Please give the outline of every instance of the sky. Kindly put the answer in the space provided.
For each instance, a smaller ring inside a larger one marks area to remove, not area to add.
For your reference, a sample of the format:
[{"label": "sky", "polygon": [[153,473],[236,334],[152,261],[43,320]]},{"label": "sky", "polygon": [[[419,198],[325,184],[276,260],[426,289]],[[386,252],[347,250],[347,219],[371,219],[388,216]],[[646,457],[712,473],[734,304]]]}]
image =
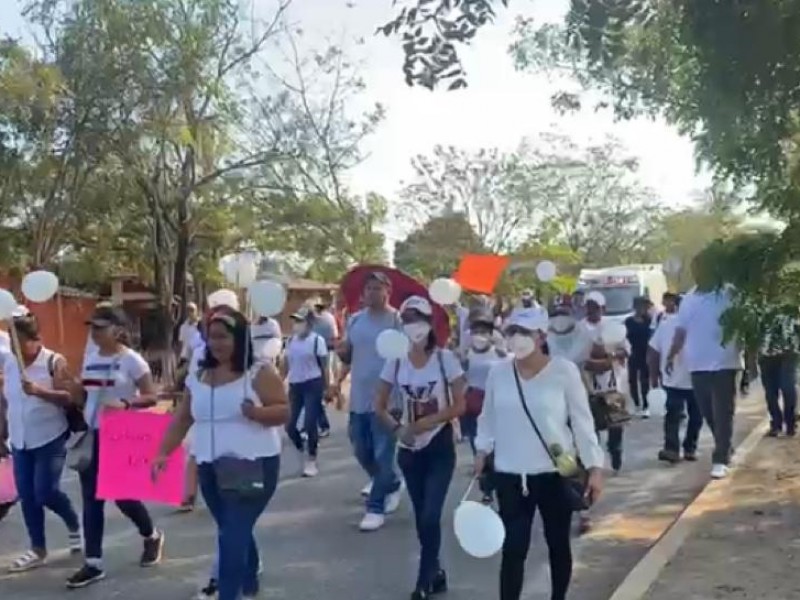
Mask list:
[{"label": "sky", "polygon": [[[403,79],[401,41],[375,35],[375,29],[393,17],[392,0],[293,0],[287,19],[303,28],[303,47],[324,47],[328,41],[363,39],[365,44],[352,48],[362,66],[366,86],[365,101],[380,101],[386,109],[386,118],[365,145],[368,158],[351,172],[349,182],[355,192],[375,191],[391,199],[412,175],[410,160],[414,155],[429,153],[437,143],[471,149],[494,147],[509,151],[515,149],[523,137],[535,137],[539,132],[556,131],[567,134],[583,145],[602,141],[609,133],[620,139],[631,155],[640,160],[640,179],[644,185],[652,189],[661,202],[672,207],[690,204],[711,181],[708,173],[697,173],[692,143],[663,122],[644,120],[615,123],[611,114],[589,110],[570,116],[557,115],[550,106],[550,95],[560,88],[542,75],[516,72],[507,51],[515,18],[520,15],[542,22],[557,20],[567,10],[568,0],[511,0],[509,9],[501,9],[497,22],[481,31],[471,46],[460,52],[468,74],[469,88],[455,92],[437,91],[406,87]],[[0,30],[17,36],[26,34],[17,0],[0,0]],[[257,15],[269,16],[277,0],[252,0]],[[391,238],[400,235],[391,226],[386,230]]]}]

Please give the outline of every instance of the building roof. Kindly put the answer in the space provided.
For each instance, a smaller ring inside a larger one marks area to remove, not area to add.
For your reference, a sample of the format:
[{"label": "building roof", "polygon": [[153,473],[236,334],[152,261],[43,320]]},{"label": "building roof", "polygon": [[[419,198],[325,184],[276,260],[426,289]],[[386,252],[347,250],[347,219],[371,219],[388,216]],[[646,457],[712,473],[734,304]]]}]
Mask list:
[{"label": "building roof", "polygon": [[287,286],[290,291],[308,291],[312,292],[331,291],[337,290],[339,286],[336,284],[317,282],[309,279],[300,278],[290,280],[287,284]]}]

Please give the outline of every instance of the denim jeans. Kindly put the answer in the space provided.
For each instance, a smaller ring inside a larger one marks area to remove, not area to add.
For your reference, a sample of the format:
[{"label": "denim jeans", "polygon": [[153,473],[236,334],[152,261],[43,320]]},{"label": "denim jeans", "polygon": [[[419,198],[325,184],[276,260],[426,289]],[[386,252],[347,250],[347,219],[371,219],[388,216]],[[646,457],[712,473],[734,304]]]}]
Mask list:
[{"label": "denim jeans", "polygon": [[403,474],[414,511],[417,535],[420,545],[420,557],[416,589],[428,591],[440,567],[439,556],[441,544],[441,522],[443,507],[455,467],[456,457],[452,426],[447,425],[435,436],[427,446],[417,451],[401,448],[398,452],[398,464]]},{"label": "denim jeans", "polygon": [[[763,386],[771,423],[771,430],[780,431],[785,427],[787,433],[793,433],[795,429],[795,415],[797,403],[797,355],[791,354],[785,354],[774,356],[762,356],[759,361]],[[779,399],[782,395],[783,407],[781,408]]]},{"label": "denim jeans", "polygon": [[[95,435],[93,457],[91,463],[87,469],[79,474],[83,508],[83,520],[85,544],[85,557],[88,564],[98,567],[102,556],[102,550],[105,520],[104,515],[105,501],[97,498],[97,487],[99,468],[99,441],[100,435]],[[149,513],[142,502],[134,500],[120,500],[115,502],[119,509],[137,528],[141,536],[145,538],[150,537],[156,532]]]},{"label": "denim jeans", "polygon": [[239,600],[242,594],[257,595],[259,588],[258,576],[259,554],[253,531],[257,520],[266,508],[276,489],[279,475],[280,456],[258,459],[263,463],[264,481],[263,493],[256,497],[244,497],[236,492],[219,490],[213,464],[205,463],[198,465],[199,485],[205,501],[213,517],[218,529],[218,547],[217,554],[219,563],[218,580],[218,600]]},{"label": "denim jeans", "polygon": [[319,424],[324,392],[324,381],[321,377],[299,383],[290,384],[289,393],[291,408],[291,413],[289,421],[286,426],[286,431],[288,436],[298,450],[303,451],[304,443],[297,426],[301,411],[304,415],[304,430],[307,436],[307,447],[309,456],[315,458],[317,453],[319,434]]},{"label": "denim jeans", "polygon": [[635,406],[638,408],[648,409],[648,404],[647,397],[649,390],[649,370],[645,361],[630,361],[628,365],[628,374],[630,393]]},{"label": "denim jeans", "polygon": [[320,408],[318,423],[319,431],[329,431],[331,427],[327,414],[326,406],[324,400],[323,401]]},{"label": "denim jeans", "polygon": [[683,445],[684,453],[694,453],[697,448],[698,437],[702,427],[703,419],[692,389],[681,389],[669,387],[663,388],[667,395],[666,408],[666,414],[664,420],[664,450],[676,453],[680,452],[680,426],[685,407],[688,418]]},{"label": "denim jeans", "polygon": [[476,454],[475,440],[477,435],[477,415],[466,415],[459,416],[459,420],[462,436],[468,440],[473,456]]},{"label": "denim jeans", "polygon": [[356,459],[372,480],[372,489],[366,501],[366,509],[368,513],[384,514],[386,496],[400,489],[400,482],[395,469],[395,456],[396,442],[394,437],[380,421],[379,417],[373,413],[351,413],[349,421],[349,435]]},{"label": "denim jeans", "polygon": [[65,444],[67,433],[40,447],[32,449],[13,449],[14,473],[26,528],[30,539],[31,548],[38,551],[46,551],[45,524],[44,508],[48,508],[61,518],[70,532],[77,532],[80,528],[80,523],[71,501],[60,488],[60,482],[64,466],[66,454]]}]

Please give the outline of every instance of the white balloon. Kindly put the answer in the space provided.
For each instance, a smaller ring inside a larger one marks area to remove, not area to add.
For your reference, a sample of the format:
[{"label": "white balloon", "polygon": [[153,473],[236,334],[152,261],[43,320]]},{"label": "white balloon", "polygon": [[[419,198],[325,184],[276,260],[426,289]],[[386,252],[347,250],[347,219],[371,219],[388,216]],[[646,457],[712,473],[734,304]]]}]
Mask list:
[{"label": "white balloon", "polygon": [[276,337],[268,339],[265,344],[263,350],[263,355],[267,358],[274,359],[278,358],[283,348],[283,343],[281,339]]},{"label": "white balloon", "polygon": [[557,271],[557,267],[553,262],[545,260],[538,263],[536,267],[536,274],[538,279],[543,282],[550,282],[556,277]]},{"label": "white balloon", "polygon": [[428,290],[430,296],[433,301],[441,305],[451,305],[456,303],[459,299],[462,291],[461,287],[455,280],[448,278],[438,278],[431,283]]},{"label": "white balloon", "polygon": [[491,507],[474,501],[464,501],[457,508],[454,515],[454,530],[458,541],[464,551],[475,558],[488,558],[501,550],[505,539],[505,530],[501,518]]},{"label": "white balloon", "polygon": [[667,393],[661,388],[652,388],[647,395],[647,401],[649,406],[649,410],[652,416],[659,417],[663,417],[666,413],[666,407]]},{"label": "white balloon", "polygon": [[376,340],[376,349],[380,357],[386,360],[396,360],[404,358],[409,353],[410,342],[407,336],[401,332],[393,329],[388,329],[380,333]]},{"label": "white balloon", "polygon": [[8,320],[12,318],[18,307],[15,297],[8,291],[4,289],[0,289],[0,320]]},{"label": "white balloon", "polygon": [[606,321],[602,327],[601,332],[601,339],[603,344],[608,347],[618,346],[626,341],[627,335],[627,330],[624,324],[618,321]]},{"label": "white balloon", "polygon": [[246,252],[228,256],[220,260],[220,267],[225,278],[230,284],[241,288],[245,288],[252,284],[257,278],[258,266],[255,254]]},{"label": "white balloon", "polygon": [[239,310],[239,300],[237,295],[234,291],[227,289],[220,289],[210,294],[207,299],[208,306],[211,309],[221,306],[227,306],[235,310]]},{"label": "white balloon", "polygon": [[23,278],[21,286],[23,293],[27,299],[33,302],[40,303],[50,300],[56,293],[59,287],[59,281],[56,275],[48,271],[40,270],[29,273]]},{"label": "white balloon", "polygon": [[287,293],[284,286],[274,281],[262,280],[255,281],[249,286],[248,293],[249,304],[257,315],[263,317],[272,317],[281,313],[286,303],[287,297]]}]

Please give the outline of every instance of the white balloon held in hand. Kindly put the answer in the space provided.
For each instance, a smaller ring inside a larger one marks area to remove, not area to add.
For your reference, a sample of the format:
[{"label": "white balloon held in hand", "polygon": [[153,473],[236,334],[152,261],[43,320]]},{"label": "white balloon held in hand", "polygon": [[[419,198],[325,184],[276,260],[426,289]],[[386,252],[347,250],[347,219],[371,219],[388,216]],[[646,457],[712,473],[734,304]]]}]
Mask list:
[{"label": "white balloon held in hand", "polygon": [[627,337],[627,330],[624,324],[617,321],[608,321],[603,324],[600,332],[603,345],[607,347],[616,347],[622,345],[625,341]]},{"label": "white balloon held in hand", "polygon": [[46,302],[52,298],[57,292],[59,287],[59,281],[56,275],[48,271],[40,270],[29,273],[23,278],[21,286],[23,293],[27,299],[33,302],[40,303]]},{"label": "white balloon held in hand", "polygon": [[543,282],[549,282],[556,278],[557,270],[557,266],[551,261],[544,260],[538,263],[536,267],[536,274],[538,279]]},{"label": "white balloon held in hand", "polygon": [[4,289],[0,289],[0,320],[8,320],[12,318],[18,306],[16,299],[10,292]]},{"label": "white balloon held in hand", "polygon": [[501,550],[504,542],[506,533],[501,519],[497,513],[490,507],[474,501],[464,501],[457,508],[454,515],[454,528],[456,537],[463,550],[468,554],[477,558],[487,558],[493,556]]},{"label": "white balloon held in hand", "polygon": [[448,278],[438,278],[431,283],[428,290],[431,299],[435,302],[441,305],[451,305],[456,303],[460,299],[462,288],[455,280]]},{"label": "white balloon held in hand", "polygon": [[653,388],[648,392],[647,397],[648,407],[651,415],[655,417],[663,417],[666,413],[666,408],[667,394],[665,390],[661,388]]},{"label": "white balloon held in hand", "polygon": [[376,349],[380,357],[386,360],[396,360],[404,358],[409,353],[410,342],[407,336],[402,332],[392,329],[387,329],[380,333],[376,340]]},{"label": "white balloon held in hand", "polygon": [[279,357],[281,352],[283,348],[283,343],[281,339],[276,337],[277,338],[271,338],[267,340],[264,346],[263,352],[265,357],[271,359],[275,359]]},{"label": "white balloon held in hand", "polygon": [[254,281],[249,287],[248,292],[249,303],[255,313],[261,317],[272,317],[279,314],[283,311],[287,298],[286,288],[278,282],[266,280]]}]

